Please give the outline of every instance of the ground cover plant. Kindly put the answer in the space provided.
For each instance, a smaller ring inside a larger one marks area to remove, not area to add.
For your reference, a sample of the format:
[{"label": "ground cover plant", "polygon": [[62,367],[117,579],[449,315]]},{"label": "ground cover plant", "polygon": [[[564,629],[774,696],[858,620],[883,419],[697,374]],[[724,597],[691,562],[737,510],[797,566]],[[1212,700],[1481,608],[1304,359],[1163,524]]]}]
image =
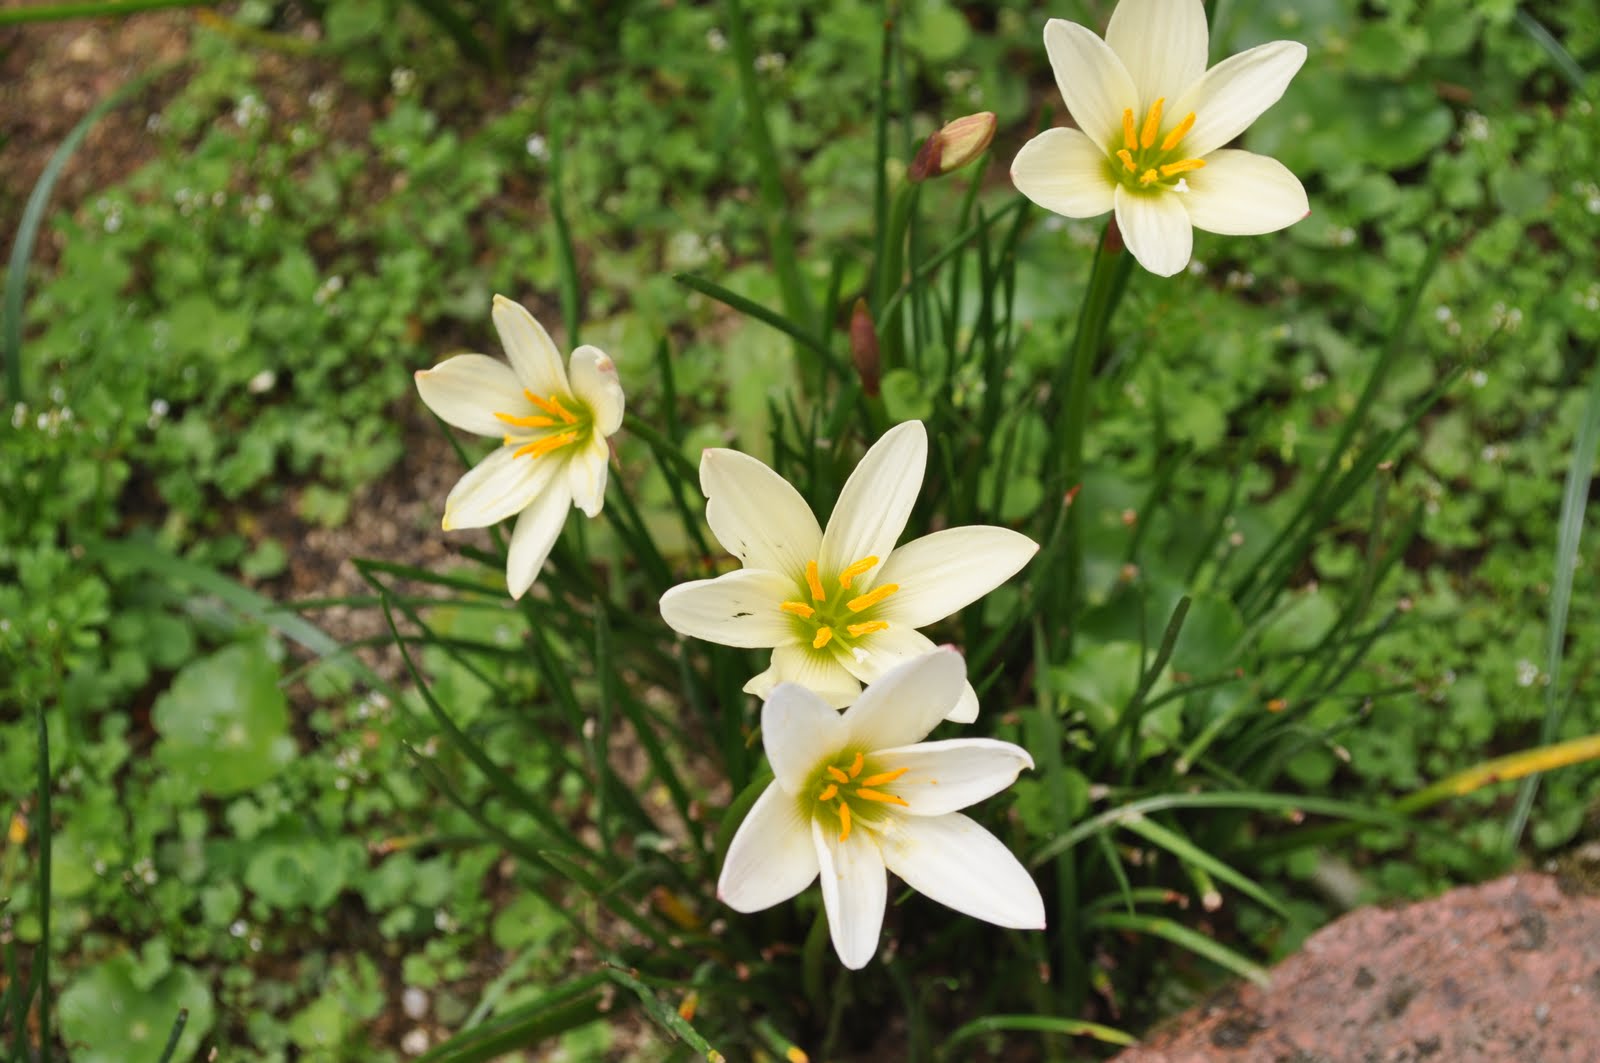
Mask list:
[{"label": "ground cover plant", "polygon": [[[6,187],[19,232],[8,271],[0,525],[3,1045],[16,1058],[454,1059],[565,1051],[567,1058],[1095,1058],[1229,972],[1248,978],[1343,906],[1433,891],[1593,837],[1595,574],[1581,535],[1600,420],[1592,353],[1600,328],[1595,15],[1557,4],[1207,4],[1209,48],[1136,31],[1143,7],[1006,3],[386,6],[339,0],[304,12],[260,3],[172,20],[186,57],[110,104],[142,109],[149,161],[60,210]],[[1186,88],[1237,52],[1270,75],[1212,144]],[[1134,86],[1099,98],[1070,72],[1096,62],[1103,33]],[[896,739],[807,738],[891,706]],[[1229,214],[1204,184],[1233,167],[1254,210]],[[967,787],[936,808],[910,789],[937,774]]]}]

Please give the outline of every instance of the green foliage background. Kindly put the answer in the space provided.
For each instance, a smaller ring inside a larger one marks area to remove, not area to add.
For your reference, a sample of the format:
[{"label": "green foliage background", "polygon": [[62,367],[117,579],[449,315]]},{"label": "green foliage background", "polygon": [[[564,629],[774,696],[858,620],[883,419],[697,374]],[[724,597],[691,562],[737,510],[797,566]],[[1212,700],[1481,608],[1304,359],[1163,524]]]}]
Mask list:
[{"label": "green foliage background", "polygon": [[[440,747],[421,704],[375,694],[345,659],[317,660],[192,575],[215,567],[274,596],[305,529],[361,525],[364,492],[426,434],[407,374],[458,348],[492,349],[485,310],[495,290],[523,299],[553,324],[565,275],[550,200],[561,192],[582,279],[584,337],[617,360],[633,409],[661,408],[658,342],[669,339],[684,455],[727,440],[771,456],[782,398],[802,374],[789,340],[673,280],[690,270],[770,307],[780,304],[721,6],[537,3],[469,10],[478,59],[418,8],[361,0],[315,5],[320,43],[296,50],[291,11],[247,0],[220,25],[195,23],[185,78],[151,112],[152,162],[48,220],[54,265],[30,276],[22,402],[9,401],[0,435],[0,813],[27,815],[36,774],[33,710],[44,706],[55,782],[53,942],[61,1034],[82,1059],[158,1059],[175,1007],[191,1009],[180,1058],[213,1041],[239,1059],[394,1059],[409,1028],[439,1035],[535,996],[580,945],[556,878],[521,874],[419,775],[408,750]],[[1294,788],[1373,806],[1475,762],[1539,743],[1549,696],[1566,708],[1555,738],[1600,732],[1593,664],[1600,656],[1593,547],[1579,553],[1562,673],[1553,691],[1544,644],[1558,509],[1600,337],[1600,116],[1561,70],[1600,64],[1600,17],[1581,4],[1280,2],[1214,4],[1214,56],[1287,35],[1308,43],[1312,60],[1246,142],[1285,161],[1309,187],[1312,218],[1272,238],[1199,237],[1190,277],[1135,280],[1111,327],[1111,355],[1096,383],[1081,506],[1089,604],[1079,653],[1039,682],[1077,710],[1068,727],[1087,749],[1105,737],[1180,594],[1194,599],[1172,668],[1194,676],[1320,644],[1354,595],[1387,618],[1360,666],[1324,698],[1305,677],[1224,683],[1193,716],[1233,720],[1285,697],[1306,741],[1282,766]],[[806,281],[860,290],[872,249],[876,8],[843,0],[747,4],[772,135],[790,183]],[[1335,853],[1305,848],[1245,869],[1278,884],[1289,918],[1246,903],[1207,927],[1258,959],[1278,955],[1349,902],[1422,895],[1560,851],[1596,833],[1592,769],[1548,778],[1520,849],[1506,844],[1510,794],[1489,788],[1449,807],[1447,831],[1369,830]],[[1057,102],[1037,35],[1044,17],[1104,18],[1085,6],[907,0],[891,156],[904,160],[941,119],[989,108],[1003,130],[979,200],[997,211],[1012,199],[1003,163]],[[1402,441],[1399,458],[1287,576],[1294,593],[1240,610],[1238,587],[1357,402],[1369,365],[1435,242],[1446,250],[1371,415],[1377,429],[1397,428],[1454,365],[1466,374]],[[1070,342],[1098,226],[1032,214],[1016,248],[1013,394],[1057,364]],[[509,739],[496,702],[504,686],[536,696],[525,617],[471,601],[429,614],[434,633],[503,649],[491,686],[462,658],[429,647],[421,659],[436,697],[487,748]],[[1089,813],[1117,764],[1019,785],[1018,821],[1036,839]],[[40,941],[28,846],[0,849],[4,936],[25,949]],[[644,517],[670,557],[690,552],[663,472],[636,454],[623,459]],[[570,809],[585,791],[581,757],[520,763],[519,782]],[[1376,587],[1364,584],[1377,511],[1418,521],[1403,556]],[[1047,485],[988,472],[977,492],[1010,521],[1042,506]],[[1177,700],[1145,716],[1133,760],[1169,757],[1188,733]],[[884,381],[889,416],[927,416],[946,394],[908,370]],[[1006,431],[1019,467],[1038,466],[1051,437],[1043,417],[1025,411]],[[1215,970],[1164,960],[1163,1004],[1180,1003]],[[1228,559],[1202,558],[1194,520],[1230,509]],[[604,1023],[568,1035],[570,1052],[601,1052],[617,1034]],[[1321,890],[1330,860],[1357,872],[1355,897]],[[590,546],[619,572],[623,547],[597,525]],[[260,515],[289,509],[295,533],[265,533]],[[925,207],[954,217],[959,193],[940,186]],[[166,567],[105,547],[106,539],[140,543]],[[957,405],[994,382],[956,379]],[[425,993],[419,1014],[395,1008],[407,988]],[[1160,520],[1137,519],[1157,492],[1169,500]]]}]

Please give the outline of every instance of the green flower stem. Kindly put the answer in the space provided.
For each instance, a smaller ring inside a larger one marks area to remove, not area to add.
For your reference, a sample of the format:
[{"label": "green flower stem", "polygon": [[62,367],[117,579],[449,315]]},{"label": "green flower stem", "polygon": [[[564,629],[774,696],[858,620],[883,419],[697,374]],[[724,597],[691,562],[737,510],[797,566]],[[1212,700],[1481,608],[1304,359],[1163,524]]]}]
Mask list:
[{"label": "green flower stem", "polygon": [[882,258],[876,272],[876,290],[873,303],[878,319],[881,371],[885,372],[903,365],[904,343],[904,327],[900,304],[897,300],[892,310],[887,309],[900,287],[904,270],[905,246],[920,187],[916,182],[904,181],[895,193],[882,246]]},{"label": "green flower stem", "polygon": [[[39,1001],[38,1010],[40,1030],[39,1062],[49,1063],[51,1040],[49,1031],[50,993],[49,969],[52,862],[53,839],[51,825],[51,788],[49,764],[49,737],[44,701],[35,700],[38,738],[38,786],[37,803],[39,827],[39,910],[40,936],[35,957],[32,986],[37,989]],[[27,1000],[31,993],[22,996]]]},{"label": "green flower stem", "polygon": [[[1052,390],[1061,402],[1054,426],[1052,451],[1061,460],[1050,486],[1049,497],[1063,497],[1082,483],[1085,433],[1094,366],[1105,339],[1108,325],[1124,290],[1134,259],[1126,254],[1114,218],[1108,221],[1095,255],[1069,358],[1058,368]],[[1064,541],[1066,557],[1062,567],[1064,584],[1058,600],[1070,625],[1075,619],[1082,601],[1082,545],[1076,506],[1067,510],[1068,529]]]},{"label": "green flower stem", "polygon": [[811,928],[802,947],[802,983],[804,991],[815,1012],[819,1015],[824,1011],[824,982],[822,968],[826,947],[830,939],[829,929],[825,907],[819,905]]}]

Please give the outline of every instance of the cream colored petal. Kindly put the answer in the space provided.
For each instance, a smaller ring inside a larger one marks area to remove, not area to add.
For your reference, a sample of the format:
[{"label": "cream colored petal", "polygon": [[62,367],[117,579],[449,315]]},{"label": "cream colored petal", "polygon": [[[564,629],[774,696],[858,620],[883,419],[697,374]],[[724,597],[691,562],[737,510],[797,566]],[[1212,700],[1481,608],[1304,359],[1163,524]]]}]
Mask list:
[{"label": "cream colored petal", "polygon": [[707,498],[706,519],[718,542],[747,566],[785,573],[801,586],[807,561],[817,558],[822,533],[813,513],[794,487],[758,459],[738,451],[716,448],[704,450],[700,465],[701,489]]},{"label": "cream colored petal", "polygon": [[779,610],[778,605],[794,588],[785,576],[762,569],[742,569],[713,579],[688,582],[671,588],[661,598],[660,609],[663,620],[674,630],[682,634],[723,645],[747,648],[768,648],[795,641],[794,619]]},{"label": "cream colored petal", "polygon": [[572,354],[569,363],[570,382],[574,395],[589,407],[595,419],[595,426],[602,435],[609,436],[617,431],[622,422],[625,408],[625,398],[614,363],[604,352],[593,346],[579,346]]},{"label": "cream colored petal", "polygon": [[1184,193],[1168,190],[1156,192],[1133,192],[1120,185],[1116,192],[1116,219],[1124,242],[1142,267],[1158,276],[1171,276],[1183,270],[1188,264],[1192,251],[1192,225],[1180,199]]},{"label": "cream colored petal", "polygon": [[1138,107],[1138,94],[1133,81],[1121,60],[1103,40],[1083,26],[1060,19],[1052,19],[1047,22],[1044,33],[1045,46],[1058,88],[1068,109],[1076,123],[1091,140],[1109,152],[1121,145],[1123,110]]},{"label": "cream colored petal", "polygon": [[936,817],[895,817],[883,832],[881,855],[888,868],[918,892],[957,911],[999,926],[1020,929],[1045,929],[1046,921],[1042,897],[1028,872],[999,839],[965,815],[954,813]]},{"label": "cream colored petal", "polygon": [[882,565],[878,581],[897,584],[900,590],[885,600],[874,615],[915,628],[925,627],[952,614],[987,594],[1019,572],[1037,552],[1038,545],[1026,536],[1006,528],[987,526],[965,526],[936,532],[898,547]]},{"label": "cream colored petal", "polygon": [[905,814],[919,816],[942,815],[965,808],[1004,790],[1014,782],[1021,770],[1034,768],[1033,761],[1025,750],[1014,744],[993,739],[973,738],[927,742],[879,751],[880,770],[908,769],[905,774],[883,788],[906,801]]},{"label": "cream colored petal", "polygon": [[775,647],[770,667],[746,683],[743,691],[766,698],[780,682],[794,682],[811,689],[836,709],[850,704],[860,694],[861,685],[832,653],[813,650],[809,643],[795,642]]},{"label": "cream colored petal", "polygon": [[1014,186],[1031,201],[1046,209],[1070,218],[1091,218],[1112,210],[1115,184],[1107,172],[1109,163],[1105,152],[1080,130],[1063,128],[1047,129],[1026,143],[1012,162],[1011,175]]},{"label": "cream colored petal", "polygon": [[506,432],[506,425],[494,416],[496,412],[519,415],[533,412],[514,373],[506,363],[481,354],[462,354],[450,358],[429,370],[417,371],[415,378],[420,397],[435,414],[452,426],[483,436],[500,437]]},{"label": "cream colored petal", "polygon": [[1180,115],[1195,112],[1197,122],[1179,145],[1184,157],[1202,158],[1225,145],[1245,130],[1268,108],[1279,99],[1306,58],[1306,47],[1298,42],[1278,41],[1261,45],[1230,57],[1209,70],[1171,106],[1170,113]]},{"label": "cream colored petal", "polygon": [[558,351],[545,330],[522,305],[501,295],[493,298],[492,317],[512,367],[522,386],[537,395],[544,397],[569,395],[571,391]]},{"label": "cream colored petal", "polygon": [[1276,159],[1235,149],[1219,149],[1205,158],[1206,166],[1187,175],[1189,191],[1181,200],[1194,227],[1210,232],[1231,235],[1255,235],[1278,231],[1298,222],[1310,213],[1306,192],[1297,177]]},{"label": "cream colored petal", "polygon": [[566,479],[575,505],[591,518],[599,514],[603,506],[608,474],[610,451],[603,437],[596,435],[583,445],[583,450],[567,458]]},{"label": "cream colored petal", "polygon": [[872,682],[844,715],[852,744],[869,751],[912,744],[924,738],[948,713],[957,697],[965,678],[965,662],[959,653],[949,649],[936,649],[929,653],[897,664]]},{"label": "cream colored petal", "polygon": [[[940,649],[932,640],[905,624],[891,622],[889,629],[868,635],[858,643],[859,654],[843,655],[839,659],[863,683],[873,683],[899,665]],[[945,715],[946,721],[968,723],[976,719],[979,707],[976,694],[969,681],[962,681],[954,704]]]},{"label": "cream colored petal", "polygon": [[443,526],[446,531],[488,526],[519,512],[545,490],[561,467],[560,463],[528,457],[514,458],[516,447],[503,445],[466,473],[447,496]]},{"label": "cream colored petal", "polygon": [[807,888],[818,875],[819,865],[808,817],[802,815],[797,801],[779,786],[770,784],[751,808],[731,841],[717,887],[718,898],[737,911],[748,913],[763,910],[791,898]]},{"label": "cream colored petal", "polygon": [[571,509],[571,497],[562,482],[554,481],[527,506],[518,517],[508,546],[507,569],[508,588],[513,598],[520,598],[534,582],[555,543]]},{"label": "cream colored petal", "polygon": [[[889,430],[869,449],[844,485],[822,538],[818,562],[825,581],[849,565],[870,556],[887,558],[904,530],[922,483],[927,457],[927,432],[920,421],[907,421]],[[862,593],[878,583],[878,569],[871,569],[852,584],[851,593]]]},{"label": "cream colored petal", "polygon": [[1106,33],[1106,42],[1122,61],[1138,92],[1141,118],[1156,98],[1164,98],[1170,103],[1204,73],[1208,59],[1209,36],[1204,6],[1201,0],[1119,0],[1111,16]]},{"label": "cream colored petal", "polygon": [[887,875],[877,841],[865,830],[855,830],[842,842],[813,819],[811,829],[819,866],[819,879],[833,944],[842,963],[852,970],[864,967],[876,953],[887,901]]},{"label": "cream colored petal", "polygon": [[845,746],[849,733],[841,715],[812,690],[793,682],[778,683],[762,706],[761,725],[763,745],[779,786],[790,795],[800,794],[809,778],[828,760],[835,757]]}]

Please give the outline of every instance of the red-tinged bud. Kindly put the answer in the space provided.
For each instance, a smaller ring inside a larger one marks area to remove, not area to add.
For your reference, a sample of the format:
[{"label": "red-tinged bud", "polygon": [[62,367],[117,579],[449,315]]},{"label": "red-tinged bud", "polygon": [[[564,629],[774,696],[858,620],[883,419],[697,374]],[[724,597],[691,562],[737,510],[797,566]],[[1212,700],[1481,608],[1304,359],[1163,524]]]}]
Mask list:
[{"label": "red-tinged bud", "polygon": [[962,168],[981,156],[991,143],[997,127],[997,117],[991,112],[981,112],[951,121],[928,138],[909,167],[907,173],[908,179],[917,182]]},{"label": "red-tinged bud", "polygon": [[849,326],[849,335],[852,360],[860,376],[865,394],[876,399],[880,393],[880,372],[881,368],[877,335],[871,313],[864,299],[858,299],[854,305]]}]

